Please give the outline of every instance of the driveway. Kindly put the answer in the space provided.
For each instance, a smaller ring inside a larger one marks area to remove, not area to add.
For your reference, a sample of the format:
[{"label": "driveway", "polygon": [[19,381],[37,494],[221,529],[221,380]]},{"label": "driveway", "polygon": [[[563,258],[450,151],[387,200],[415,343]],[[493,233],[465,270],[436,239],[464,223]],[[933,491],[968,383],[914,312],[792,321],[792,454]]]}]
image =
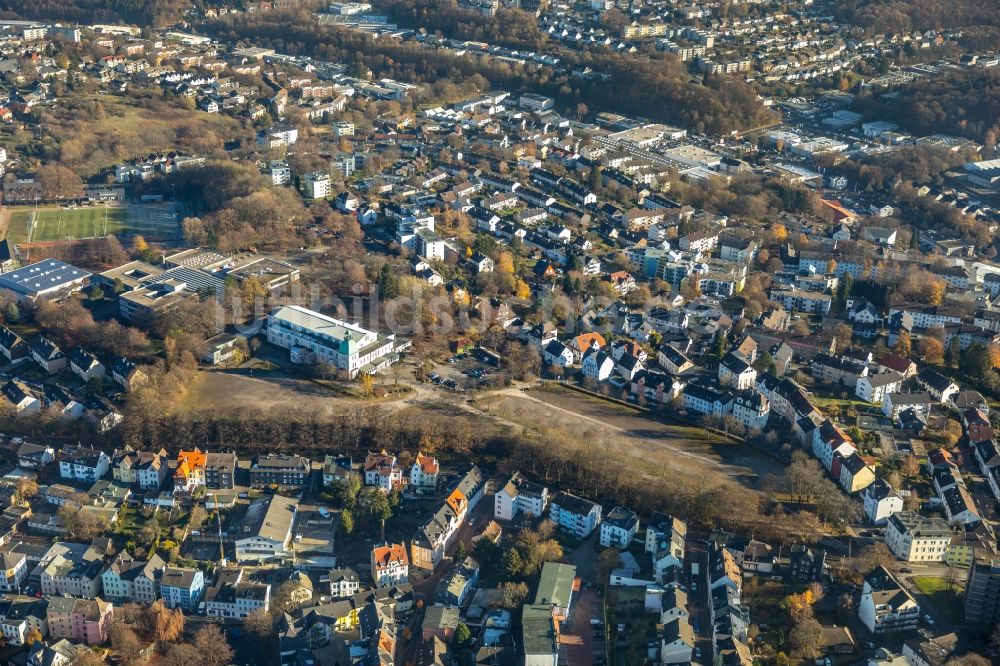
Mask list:
[{"label": "driveway", "polygon": [[579,664],[593,664],[595,655],[594,651],[596,646],[598,656],[604,652],[601,643],[594,645],[593,630],[590,624],[591,618],[596,617],[601,618],[603,614],[596,596],[596,592],[592,588],[581,591],[571,607],[569,619],[564,623],[560,635],[560,663],[575,666]]}]

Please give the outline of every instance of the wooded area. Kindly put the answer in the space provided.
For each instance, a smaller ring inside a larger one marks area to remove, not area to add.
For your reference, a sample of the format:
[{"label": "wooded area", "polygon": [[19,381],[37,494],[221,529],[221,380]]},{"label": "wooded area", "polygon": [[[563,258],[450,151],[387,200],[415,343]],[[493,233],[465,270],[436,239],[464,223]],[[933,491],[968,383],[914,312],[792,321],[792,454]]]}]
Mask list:
[{"label": "wooded area", "polygon": [[946,3],[939,0],[839,0],[836,4],[836,16],[875,32],[892,32],[896,33],[920,30],[950,28],[966,26],[987,26],[1000,27],[1000,14],[995,3],[972,0],[952,0]]},{"label": "wooded area", "polygon": [[122,22],[152,26],[162,26],[178,19],[184,10],[193,4],[207,5],[216,4],[205,0],[197,0],[193,2],[177,0],[0,0],[0,11],[10,15],[21,17],[85,23],[117,23]]},{"label": "wooded area", "polygon": [[937,132],[954,134],[985,143],[987,153],[995,147],[1000,129],[1000,71],[996,68],[952,71],[943,76],[922,78],[890,97],[879,94],[866,94],[858,97],[857,107],[873,117],[890,118],[907,130],[921,136]]}]

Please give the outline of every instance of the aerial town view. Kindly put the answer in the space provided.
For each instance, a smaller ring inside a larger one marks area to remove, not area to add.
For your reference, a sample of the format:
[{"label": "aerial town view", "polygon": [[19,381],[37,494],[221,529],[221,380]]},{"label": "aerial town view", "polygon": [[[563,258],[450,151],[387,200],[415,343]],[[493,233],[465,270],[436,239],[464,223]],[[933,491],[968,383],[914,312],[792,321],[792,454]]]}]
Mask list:
[{"label": "aerial town view", "polygon": [[989,666],[1000,656],[1000,0],[0,0],[0,666]]}]

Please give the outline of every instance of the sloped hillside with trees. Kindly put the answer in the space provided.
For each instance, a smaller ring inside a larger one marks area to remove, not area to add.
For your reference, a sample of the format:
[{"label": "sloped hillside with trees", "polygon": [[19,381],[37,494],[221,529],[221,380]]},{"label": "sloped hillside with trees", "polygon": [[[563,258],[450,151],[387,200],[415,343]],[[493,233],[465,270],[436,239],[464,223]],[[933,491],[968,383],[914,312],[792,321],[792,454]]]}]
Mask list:
[{"label": "sloped hillside with trees", "polygon": [[921,135],[942,132],[965,137],[986,144],[987,153],[991,152],[1000,133],[1000,70],[992,68],[955,71],[941,77],[919,80],[890,98],[883,95],[862,95],[857,100],[857,106],[869,117],[889,118],[911,132]]},{"label": "sloped hillside with trees", "polygon": [[1000,12],[996,2],[971,0],[838,0],[836,13],[838,17],[875,32],[901,32],[933,30],[970,26],[987,26],[1000,27]]},{"label": "sloped hillside with trees", "polygon": [[66,21],[84,23],[117,23],[122,22],[146,26],[162,26],[178,19],[186,8],[193,3],[181,0],[0,0],[0,9],[5,15],[27,18]]}]

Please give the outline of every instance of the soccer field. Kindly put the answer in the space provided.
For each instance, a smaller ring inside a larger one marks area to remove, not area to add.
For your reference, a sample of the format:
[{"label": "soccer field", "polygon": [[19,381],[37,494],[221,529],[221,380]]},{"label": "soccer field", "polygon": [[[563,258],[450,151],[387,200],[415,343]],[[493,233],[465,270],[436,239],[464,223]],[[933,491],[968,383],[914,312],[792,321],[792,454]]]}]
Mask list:
[{"label": "soccer field", "polygon": [[145,235],[156,238],[174,238],[180,236],[180,220],[174,204],[145,204],[141,205],[80,207],[69,209],[58,207],[8,209],[8,226],[5,237],[15,243],[66,240],[100,237],[110,234],[116,236]]}]

